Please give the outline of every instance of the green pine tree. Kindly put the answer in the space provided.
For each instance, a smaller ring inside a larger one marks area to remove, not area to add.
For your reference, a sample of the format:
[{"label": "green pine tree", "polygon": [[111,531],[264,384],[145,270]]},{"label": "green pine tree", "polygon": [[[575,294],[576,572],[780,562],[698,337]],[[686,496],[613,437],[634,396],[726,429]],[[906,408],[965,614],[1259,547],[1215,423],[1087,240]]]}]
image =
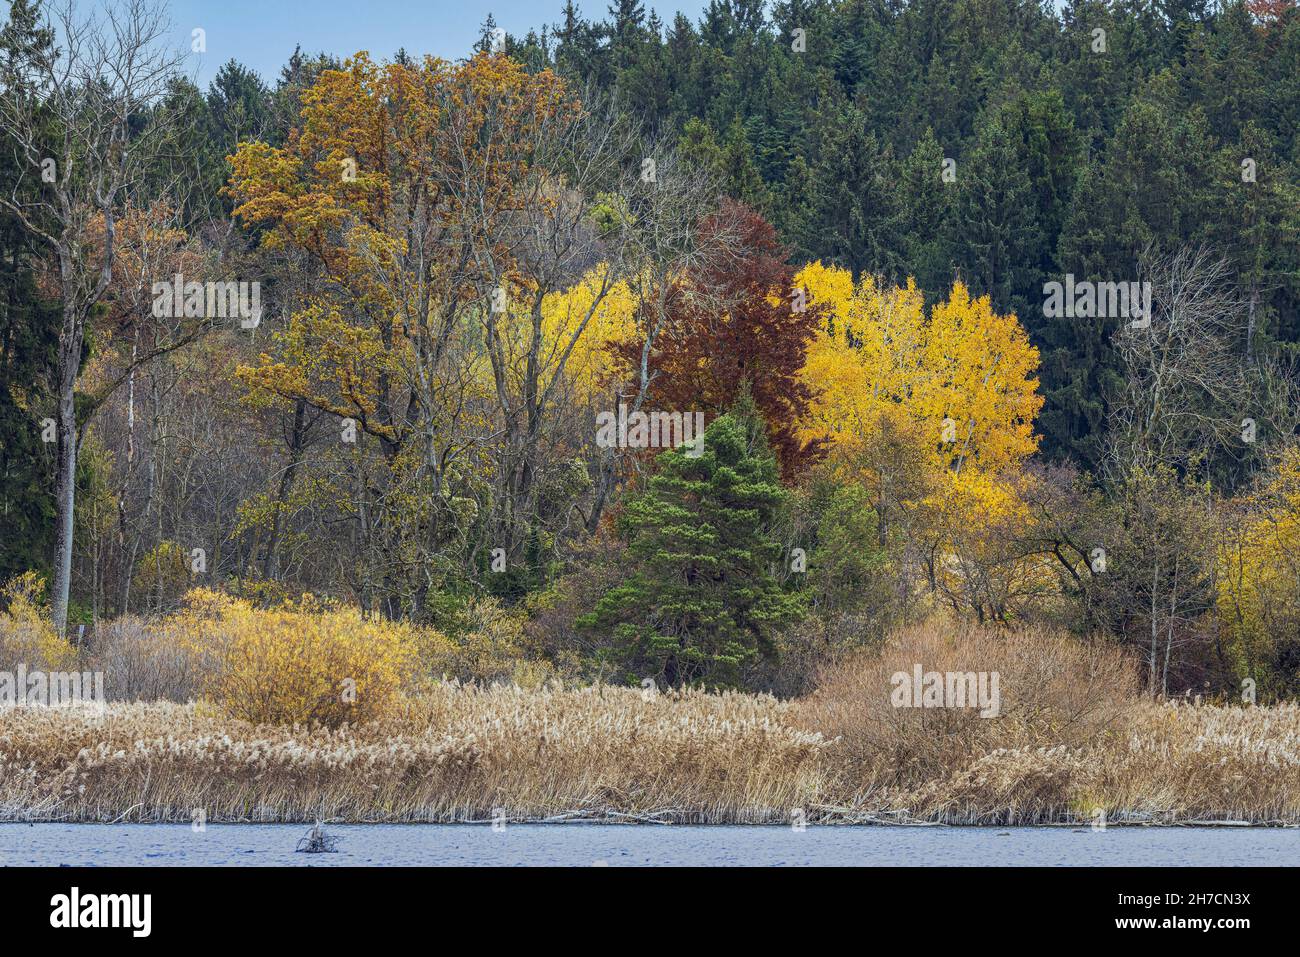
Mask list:
[{"label": "green pine tree", "polygon": [[767,445],[762,421],[748,395],[742,395],[730,412],[711,423],[703,435],[703,449],[682,447],[660,454],[657,471],[644,492],[631,498],[619,523],[635,565],[625,582],[605,595],[591,613],[577,620],[581,630],[605,639],[605,659],[622,668],[630,679],[657,678],[672,686],[703,683],[729,686],[739,679],[742,666],[773,654],[772,631],[799,614],[800,598],[781,590],[772,573],[782,548],[771,534],[788,497],[779,481],[776,462]]},{"label": "green pine tree", "polygon": [[1038,222],[1036,198],[1025,165],[1023,149],[1004,124],[1004,116],[991,117],[981,129],[970,157],[958,164],[954,215],[948,223],[953,255],[975,293],[989,295],[996,310],[1026,316],[1032,306],[1042,307],[1040,297],[1031,304],[1026,295],[1036,281],[1044,243]]}]

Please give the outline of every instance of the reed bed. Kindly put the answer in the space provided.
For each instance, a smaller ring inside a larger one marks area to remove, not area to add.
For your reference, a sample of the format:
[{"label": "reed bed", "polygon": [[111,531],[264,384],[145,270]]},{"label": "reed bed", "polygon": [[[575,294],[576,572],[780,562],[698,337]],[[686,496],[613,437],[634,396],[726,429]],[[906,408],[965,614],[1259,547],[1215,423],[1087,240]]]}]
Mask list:
[{"label": "reed bed", "polygon": [[[933,623],[898,633],[879,649],[840,661],[821,675],[816,692],[795,702],[744,693],[654,692],[605,686],[567,687],[556,681],[528,691],[512,684],[422,683],[396,696],[377,719],[355,724],[253,722],[216,703],[118,702],[102,708],[0,708],[0,820],[191,822],[200,812],[210,822],[442,822],[594,819],[625,822],[782,823],[799,811],[807,822],[995,824],[1243,822],[1300,825],[1300,706],[1255,707],[1153,702],[1141,696],[1130,661],[1114,648],[1030,630],[1000,633]],[[891,676],[918,666],[939,671],[998,671],[1002,706],[996,718],[981,718],[975,708],[905,708],[891,701]]]},{"label": "reed bed", "polygon": [[1124,726],[1077,745],[1027,745],[983,751],[955,770],[901,783],[836,740],[807,728],[799,706],[750,695],[668,694],[646,699],[638,691],[605,687],[541,691],[445,685],[408,703],[401,714],[382,722],[346,728],[255,725],[218,716],[201,706],[166,703],[111,704],[101,713],[80,709],[15,708],[0,713],[0,820],[189,822],[200,809],[209,821],[467,822],[493,819],[754,823],[786,823],[796,807],[812,822],[938,822],[954,824],[1090,823],[1100,807],[1109,823],[1251,822],[1300,825],[1300,709],[1293,705],[1254,708],[1148,703],[1134,708]]},{"label": "reed bed", "polygon": [[640,691],[605,687],[540,691],[448,684],[433,688],[389,719],[353,728],[256,725],[216,716],[195,704],[111,704],[101,714],[75,709],[18,708],[0,714],[0,816],[7,820],[188,821],[200,809],[209,821],[482,821],[498,815],[511,820],[582,817],[628,820],[759,823],[789,818],[790,808],[820,793],[822,737],[792,726],[785,716],[788,706],[758,695],[689,693],[644,697]]},{"label": "reed bed", "polygon": [[993,749],[952,774],[926,782],[904,795],[893,789],[885,795],[886,806],[904,805],[912,819],[958,824],[1012,825],[1060,823],[1155,824],[1240,824],[1300,825],[1300,711],[1294,704],[1249,708],[1163,703],[1139,707],[1129,727],[1106,735],[1084,747],[1048,746]]}]

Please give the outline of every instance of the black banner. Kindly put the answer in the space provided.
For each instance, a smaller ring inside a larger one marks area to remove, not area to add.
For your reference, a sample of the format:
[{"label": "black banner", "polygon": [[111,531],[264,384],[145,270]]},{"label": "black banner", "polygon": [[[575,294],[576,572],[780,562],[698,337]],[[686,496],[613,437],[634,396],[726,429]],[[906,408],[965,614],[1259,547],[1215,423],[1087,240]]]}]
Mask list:
[{"label": "black banner", "polygon": [[1294,892],[1289,872],[1279,868],[1167,868],[1081,869],[995,868],[728,869],[726,874],[675,868],[460,869],[438,868],[249,868],[8,868],[0,871],[0,892],[10,943],[36,936],[82,943],[109,939],[120,945],[269,942],[339,944],[402,938],[421,925],[439,937],[454,931],[535,939],[562,924],[576,927],[612,921],[635,936],[638,926],[657,936],[667,927],[703,940],[767,942],[773,922],[817,936],[838,928],[858,939],[919,934],[937,944],[1009,941],[1038,930],[1061,942],[1113,939],[1184,945],[1196,937],[1226,947],[1294,927]]}]

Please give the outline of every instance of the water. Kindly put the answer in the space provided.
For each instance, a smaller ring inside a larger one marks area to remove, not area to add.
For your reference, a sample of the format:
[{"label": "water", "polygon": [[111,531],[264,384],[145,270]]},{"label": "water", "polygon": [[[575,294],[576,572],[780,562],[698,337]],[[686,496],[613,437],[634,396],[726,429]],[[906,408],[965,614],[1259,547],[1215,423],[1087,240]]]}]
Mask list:
[{"label": "water", "polygon": [[1252,828],[1111,828],[1099,833],[1086,828],[810,827],[803,831],[771,826],[539,825],[511,824],[502,831],[474,825],[328,825],[327,832],[341,837],[336,854],[295,854],[294,847],[309,828],[302,825],[210,825],[200,834],[187,825],[4,824],[0,826],[0,866],[191,865],[268,866],[412,865],[573,866],[720,865],[762,866],[797,865],[1171,866],[1184,865],[1247,866],[1300,864],[1300,829]]}]

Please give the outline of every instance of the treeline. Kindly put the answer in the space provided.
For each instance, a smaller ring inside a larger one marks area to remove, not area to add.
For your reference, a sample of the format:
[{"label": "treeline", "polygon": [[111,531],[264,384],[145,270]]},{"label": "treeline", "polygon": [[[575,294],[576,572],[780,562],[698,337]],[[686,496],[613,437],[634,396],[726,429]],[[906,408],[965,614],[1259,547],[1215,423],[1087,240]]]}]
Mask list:
[{"label": "treeline", "polygon": [[[4,292],[0,299],[0,576],[28,622],[43,579],[55,628],[90,643],[152,634],[112,660],[133,660],[210,611],[215,587],[242,610],[317,607],[304,593],[413,626],[463,678],[511,677],[520,666],[582,677],[805,691],[828,662],[935,613],[999,625],[1032,621],[1130,648],[1150,692],[1285,697],[1300,691],[1300,377],[1296,376],[1300,19],[1293,6],[1092,5],[1053,11],[1015,3],[807,4],[713,3],[698,25],[679,17],[667,28],[629,1],[594,23],[567,5],[560,26],[516,39],[485,25],[482,51],[456,64],[409,54],[293,57],[272,84],[232,61],[200,92],[161,51],[159,22],[132,0],[116,12],[137,28],[85,44],[64,73],[57,37],[89,27],[18,0],[0,37],[0,237]],[[1150,284],[1145,313],[1047,308],[1045,283]],[[660,430],[701,416],[704,437]],[[149,64],[122,76],[112,62]]]},{"label": "treeline", "polygon": [[[1119,365],[1110,341],[1119,324],[1109,319],[1043,318],[1043,284],[1070,273],[1080,280],[1135,281],[1139,254],[1206,242],[1226,255],[1253,308],[1249,352],[1264,355],[1277,346],[1292,357],[1300,339],[1300,25],[1288,3],[1127,2],[1037,3],[1030,0],[921,0],[917,2],[782,0],[766,16],[762,0],[713,0],[697,24],[680,14],[666,24],[638,0],[616,0],[603,20],[586,19],[570,0],[558,23],[504,42],[511,54],[532,69],[551,68],[618,93],[655,127],[681,138],[684,155],[721,173],[728,193],[764,212],[800,262],[819,259],[900,282],[911,276],[933,298],[959,277],[1001,311],[1015,311],[1041,351],[1044,409],[1038,421],[1044,455],[1096,471]],[[1219,462],[1225,482],[1249,473],[1237,462]],[[482,46],[489,47],[495,23],[487,22]]]}]

